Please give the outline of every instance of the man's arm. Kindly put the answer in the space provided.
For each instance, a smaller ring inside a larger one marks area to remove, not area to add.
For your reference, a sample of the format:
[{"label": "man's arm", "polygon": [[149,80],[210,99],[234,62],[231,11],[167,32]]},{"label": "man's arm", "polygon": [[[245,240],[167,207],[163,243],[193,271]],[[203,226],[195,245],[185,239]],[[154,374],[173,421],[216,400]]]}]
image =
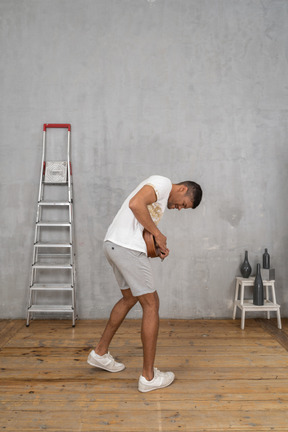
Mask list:
[{"label": "man's arm", "polygon": [[138,191],[131,199],[129,203],[129,207],[140,224],[155,237],[156,242],[160,249],[162,256],[160,257],[164,258],[169,255],[169,250],[166,245],[167,243],[167,239],[156,226],[151,217],[147,206],[157,201],[156,193],[151,185],[146,185]]}]

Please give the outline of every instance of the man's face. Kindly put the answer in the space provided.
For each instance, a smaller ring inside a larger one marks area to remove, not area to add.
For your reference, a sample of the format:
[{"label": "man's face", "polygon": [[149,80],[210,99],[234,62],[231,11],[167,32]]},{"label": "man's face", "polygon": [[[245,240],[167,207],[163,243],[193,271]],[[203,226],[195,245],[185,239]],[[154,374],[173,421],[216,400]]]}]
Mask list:
[{"label": "man's face", "polygon": [[187,189],[187,188],[182,191],[174,192],[176,193],[171,194],[168,200],[167,207],[169,209],[179,209],[177,210],[192,208],[193,203],[191,202],[190,197],[186,195]]}]

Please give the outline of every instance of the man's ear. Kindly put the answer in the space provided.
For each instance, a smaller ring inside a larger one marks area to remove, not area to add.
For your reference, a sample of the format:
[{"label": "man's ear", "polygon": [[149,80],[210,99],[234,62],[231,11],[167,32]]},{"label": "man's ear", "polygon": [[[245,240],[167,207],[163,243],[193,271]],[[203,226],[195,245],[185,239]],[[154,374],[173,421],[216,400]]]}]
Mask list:
[{"label": "man's ear", "polygon": [[186,194],[188,189],[188,187],[184,185],[180,185],[179,192]]}]

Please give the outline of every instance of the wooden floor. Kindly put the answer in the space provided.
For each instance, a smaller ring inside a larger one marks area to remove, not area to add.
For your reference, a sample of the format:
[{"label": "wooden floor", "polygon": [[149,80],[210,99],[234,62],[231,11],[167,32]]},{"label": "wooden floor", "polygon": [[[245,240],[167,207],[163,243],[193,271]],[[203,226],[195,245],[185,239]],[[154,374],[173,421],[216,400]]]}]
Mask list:
[{"label": "wooden floor", "polygon": [[173,385],[165,389],[143,394],[138,392],[137,383],[142,363],[139,320],[128,320],[123,324],[111,346],[111,353],[126,364],[126,370],[113,374],[91,367],[86,363],[87,355],[102,332],[105,322],[101,320],[80,320],[73,329],[70,321],[34,320],[27,329],[23,320],[0,320],[1,402],[0,431],[52,431],[56,432],[91,431],[162,431],[216,432],[233,431],[288,431],[288,320],[283,320],[283,331],[277,330],[276,321],[256,320],[246,320],[245,331],[240,330],[240,320],[161,320],[156,366],[162,370],[173,370],[177,376]]}]

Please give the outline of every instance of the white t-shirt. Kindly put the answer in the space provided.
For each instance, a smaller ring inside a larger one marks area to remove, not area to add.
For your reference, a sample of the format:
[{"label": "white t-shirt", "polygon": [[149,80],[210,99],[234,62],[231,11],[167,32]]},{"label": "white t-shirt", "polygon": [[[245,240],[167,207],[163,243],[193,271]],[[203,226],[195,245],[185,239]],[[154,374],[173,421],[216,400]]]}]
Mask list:
[{"label": "white t-shirt", "polygon": [[147,253],[146,245],[143,236],[143,231],[144,227],[140,224],[129,207],[129,201],[143,186],[148,185],[152,186],[156,192],[157,201],[148,206],[149,211],[153,221],[157,226],[167,206],[168,199],[172,188],[172,182],[168,178],[156,175],[154,175],[141,182],[138,186],[126,199],[108,229],[104,241],[110,241],[123,247],[142,252]]}]

